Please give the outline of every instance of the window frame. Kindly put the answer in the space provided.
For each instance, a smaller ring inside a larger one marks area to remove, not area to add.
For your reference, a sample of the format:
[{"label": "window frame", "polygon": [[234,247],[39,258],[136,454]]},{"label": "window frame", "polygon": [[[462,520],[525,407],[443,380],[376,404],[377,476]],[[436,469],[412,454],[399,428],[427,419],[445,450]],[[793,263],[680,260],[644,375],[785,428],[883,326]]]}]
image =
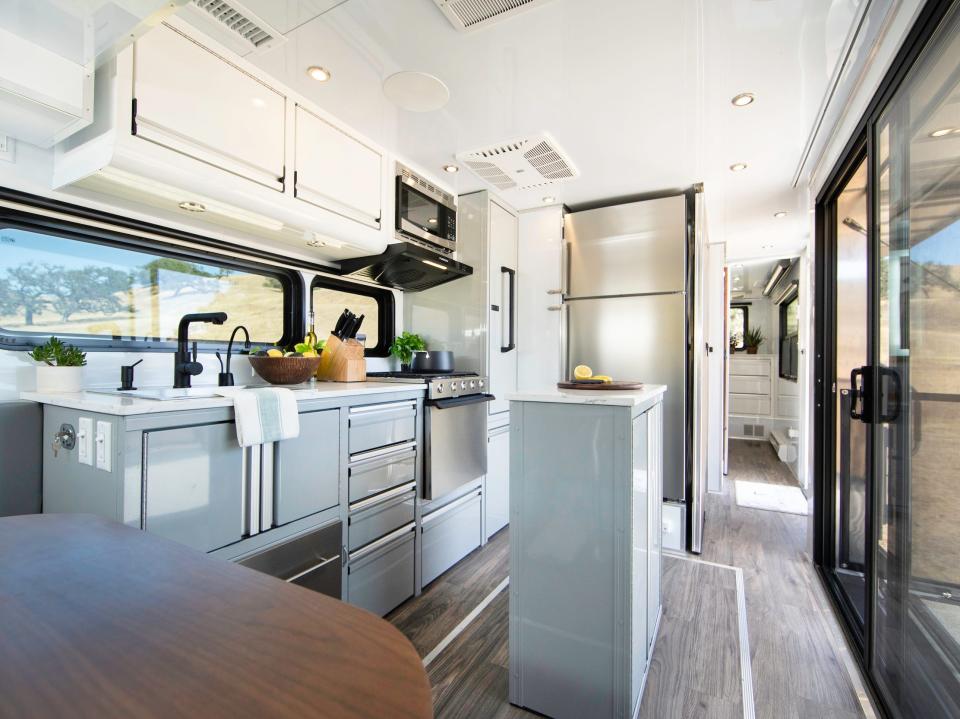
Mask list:
[{"label": "window frame", "polygon": [[[750,303],[731,303],[729,309],[730,310],[738,309],[742,310],[744,319],[743,324],[744,335],[749,329],[749,315]],[[740,346],[734,346],[734,351],[743,351],[745,348],[744,340],[742,337]],[[727,339],[729,345],[729,335]]]},{"label": "window frame", "polygon": [[[783,302],[779,305],[779,321],[780,325],[779,340],[778,377],[794,382],[798,382],[798,376],[786,373],[784,362],[784,357],[783,346],[784,340],[794,340],[797,344],[797,351],[799,351],[798,345],[799,331],[799,293],[795,293],[790,300]],[[791,334],[786,332],[788,306],[795,303],[797,304],[798,316],[798,324],[797,331]]]},{"label": "window frame", "polygon": [[[313,306],[313,293],[316,288],[328,289],[355,294],[374,299],[378,308],[378,331],[377,344],[372,347],[365,348],[364,357],[390,357],[389,349],[395,335],[395,297],[393,291],[388,288],[362,284],[323,274],[316,274],[310,282],[307,299],[311,310]],[[327,336],[325,327],[317,335],[319,340],[325,340]]]},{"label": "window frame", "polygon": [[[159,257],[211,264],[227,269],[274,278],[280,282],[283,289],[282,335],[275,341],[282,345],[289,345],[299,333],[295,330],[304,325],[303,310],[303,281],[299,272],[293,269],[184,246],[177,243],[125,233],[98,225],[93,226],[13,209],[0,208],[0,224],[5,227],[56,236],[64,239],[150,254]],[[176,340],[144,339],[122,339],[113,337],[63,333],[55,335],[85,351],[100,352],[122,351],[145,352],[172,352],[176,347]],[[46,342],[51,335],[12,331],[0,326],[0,350],[28,351]],[[209,353],[226,350],[228,341],[197,339],[198,351]],[[109,216],[105,215],[101,223],[109,222]]]}]

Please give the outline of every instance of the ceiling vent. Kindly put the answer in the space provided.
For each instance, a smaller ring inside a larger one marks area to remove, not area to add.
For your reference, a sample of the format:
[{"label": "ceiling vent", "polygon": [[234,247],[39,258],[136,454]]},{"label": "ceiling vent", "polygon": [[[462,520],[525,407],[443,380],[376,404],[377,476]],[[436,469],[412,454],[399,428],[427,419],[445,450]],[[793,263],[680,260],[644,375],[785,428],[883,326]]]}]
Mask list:
[{"label": "ceiling vent", "polygon": [[191,0],[184,13],[192,23],[242,56],[275,47],[287,40],[282,33],[236,0]]},{"label": "ceiling vent", "polygon": [[457,159],[490,184],[502,191],[517,189],[525,190],[552,185],[575,178],[580,174],[566,154],[547,133],[515,139],[480,149],[456,154]]},{"label": "ceiling vent", "polygon": [[550,1],[551,0],[433,0],[456,30],[463,32],[470,31],[493,24],[519,13]]}]

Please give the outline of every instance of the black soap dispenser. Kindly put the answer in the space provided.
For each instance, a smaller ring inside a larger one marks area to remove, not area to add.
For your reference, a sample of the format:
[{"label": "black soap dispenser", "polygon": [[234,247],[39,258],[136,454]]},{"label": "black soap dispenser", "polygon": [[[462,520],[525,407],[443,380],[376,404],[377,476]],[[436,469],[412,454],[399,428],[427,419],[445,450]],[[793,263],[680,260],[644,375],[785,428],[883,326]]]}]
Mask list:
[{"label": "black soap dispenser", "polygon": [[138,389],[133,385],[134,381],[134,368],[144,360],[141,359],[131,365],[127,365],[121,366],[121,385],[118,389],[118,391],[128,391]]}]

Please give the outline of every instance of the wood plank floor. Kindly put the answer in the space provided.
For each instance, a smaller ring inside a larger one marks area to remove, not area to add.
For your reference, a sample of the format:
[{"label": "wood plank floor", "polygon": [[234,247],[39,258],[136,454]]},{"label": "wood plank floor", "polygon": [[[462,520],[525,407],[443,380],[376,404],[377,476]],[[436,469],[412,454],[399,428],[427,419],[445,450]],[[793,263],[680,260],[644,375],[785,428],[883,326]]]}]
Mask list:
[{"label": "wood plank floor", "polygon": [[[759,719],[851,719],[864,716],[840,656],[836,622],[815,583],[817,579],[805,546],[808,517],[736,506],[731,480],[738,479],[796,485],[796,481],[767,443],[731,442],[730,473],[722,494],[709,494],[703,560],[743,568],[755,711]],[[678,558],[664,557],[664,613],[640,716],[650,719],[743,717],[740,678],[737,600],[734,571]],[[514,719],[536,715],[508,704],[508,592],[504,591],[428,666],[437,717]],[[507,577],[509,562],[509,531],[505,530],[430,586],[421,596],[396,609],[388,618],[408,636],[424,657]]]}]

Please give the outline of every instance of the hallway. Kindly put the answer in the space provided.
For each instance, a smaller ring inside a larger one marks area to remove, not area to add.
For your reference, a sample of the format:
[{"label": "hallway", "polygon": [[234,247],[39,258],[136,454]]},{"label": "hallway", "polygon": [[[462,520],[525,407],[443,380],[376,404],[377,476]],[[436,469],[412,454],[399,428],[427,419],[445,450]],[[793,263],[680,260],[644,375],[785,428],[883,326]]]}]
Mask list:
[{"label": "hallway", "polygon": [[[701,557],[670,555],[664,557],[663,614],[640,715],[649,718],[689,717],[807,719],[852,719],[865,716],[851,672],[854,666],[819,585],[806,546],[807,516],[737,506],[734,491],[735,480],[796,486],[796,481],[766,442],[731,442],[729,477],[724,481],[724,493],[708,495],[705,549]],[[508,592],[503,591],[509,568],[509,529],[504,530],[453,570],[387,617],[410,638],[427,663],[437,717],[498,718],[535,716],[507,703],[508,667]]]}]

